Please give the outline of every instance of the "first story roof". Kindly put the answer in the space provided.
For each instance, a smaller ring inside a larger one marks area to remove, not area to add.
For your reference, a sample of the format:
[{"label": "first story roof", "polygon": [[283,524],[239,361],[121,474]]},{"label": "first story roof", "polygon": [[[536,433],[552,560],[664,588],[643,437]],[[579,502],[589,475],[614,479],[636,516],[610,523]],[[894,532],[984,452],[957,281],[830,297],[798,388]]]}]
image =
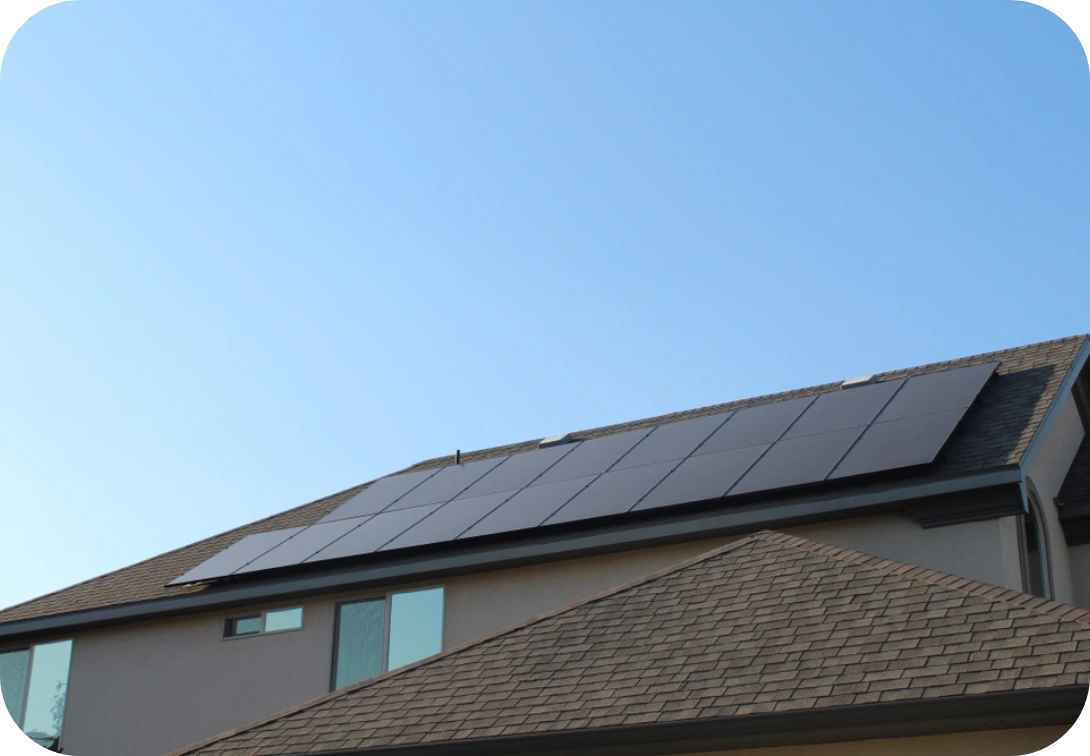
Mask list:
[{"label": "first story roof", "polygon": [[993,726],[1027,726],[1072,721],[1085,701],[1090,674],[1090,612],[965,579],[766,530],[653,575],[176,752],[175,756],[285,756],[347,752],[428,752],[455,745],[454,753],[533,752],[536,743],[615,742],[635,736],[645,742],[717,728],[721,731],[771,731],[809,721],[811,729],[850,717],[895,723],[897,716],[959,717],[964,728],[969,711],[992,716]]}]

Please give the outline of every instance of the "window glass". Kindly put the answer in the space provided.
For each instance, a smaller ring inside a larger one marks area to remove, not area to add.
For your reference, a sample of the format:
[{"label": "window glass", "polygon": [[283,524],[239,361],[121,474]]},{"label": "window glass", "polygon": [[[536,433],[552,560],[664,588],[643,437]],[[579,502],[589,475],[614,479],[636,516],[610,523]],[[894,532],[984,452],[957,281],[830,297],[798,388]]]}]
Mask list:
[{"label": "window glass", "polygon": [[391,599],[390,641],[388,669],[394,669],[440,652],[442,647],[443,588],[425,590],[394,594]]},{"label": "window glass", "polygon": [[24,732],[39,744],[49,747],[55,744],[60,735],[64,716],[72,642],[68,641],[35,646],[31,667],[29,691],[27,697],[24,726]]},{"label": "window glass", "polygon": [[303,611],[302,607],[293,608],[266,612],[264,632],[271,632],[275,631],[301,628],[303,621]]},{"label": "window glass", "polygon": [[339,605],[338,620],[335,679],[335,688],[341,688],[383,672],[383,655],[385,635],[385,598]]},{"label": "window glass", "polygon": [[22,726],[23,708],[29,664],[30,653],[28,649],[0,654],[0,691],[7,709],[15,723]]},{"label": "window glass", "polygon": [[261,632],[262,620],[260,616],[253,617],[228,619],[225,633],[226,637],[233,637],[258,634]]}]

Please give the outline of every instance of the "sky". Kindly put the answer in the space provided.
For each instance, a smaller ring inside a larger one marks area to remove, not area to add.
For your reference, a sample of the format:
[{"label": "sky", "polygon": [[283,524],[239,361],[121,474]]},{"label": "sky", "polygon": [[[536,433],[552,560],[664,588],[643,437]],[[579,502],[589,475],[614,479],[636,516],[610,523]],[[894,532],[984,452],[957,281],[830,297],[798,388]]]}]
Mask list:
[{"label": "sky", "polygon": [[0,96],[0,607],[23,601],[435,457],[1086,332],[1090,265],[1090,75],[1079,39],[1061,20],[1038,6],[1002,0],[619,2],[100,2],[81,0],[47,8],[21,27],[3,57]]}]

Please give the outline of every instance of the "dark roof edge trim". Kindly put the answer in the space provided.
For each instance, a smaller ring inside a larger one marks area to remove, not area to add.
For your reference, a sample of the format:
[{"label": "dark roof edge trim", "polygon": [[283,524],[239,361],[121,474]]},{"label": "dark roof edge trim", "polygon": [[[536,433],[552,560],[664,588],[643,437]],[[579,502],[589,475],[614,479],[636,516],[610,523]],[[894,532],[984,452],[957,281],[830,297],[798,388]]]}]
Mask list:
[{"label": "dark roof edge trim", "polygon": [[458,552],[434,555],[424,554],[395,561],[294,576],[258,583],[228,584],[219,589],[144,602],[138,602],[0,624],[0,641],[62,633],[142,619],[158,618],[347,590],[514,566],[550,559],[576,558],[632,547],[648,547],[681,541],[753,532],[769,526],[781,527],[850,512],[896,506],[904,501],[1021,482],[1021,472],[1016,468],[1005,468],[991,472],[862,492],[825,499],[796,499],[780,505],[768,503],[709,512],[684,514],[668,519],[604,527],[592,532],[562,534],[515,544],[488,544]]},{"label": "dark roof edge trim", "polygon": [[1019,467],[1025,476],[1031,468],[1053,424],[1058,416],[1065,399],[1072,390],[1090,356],[1090,337],[1084,337],[1082,345],[1068,369],[1061,385],[1042,419],[1038,425],[1019,463]]},{"label": "dark roof edge trim", "polygon": [[517,753],[521,756],[559,756],[563,754],[593,752],[598,756],[702,753],[711,751],[837,742],[878,738],[905,737],[960,732],[1074,724],[1087,700],[1088,686],[1073,686],[836,707],[665,723],[639,724],[568,732],[450,741],[420,745],[307,752],[306,756],[487,756]]}]

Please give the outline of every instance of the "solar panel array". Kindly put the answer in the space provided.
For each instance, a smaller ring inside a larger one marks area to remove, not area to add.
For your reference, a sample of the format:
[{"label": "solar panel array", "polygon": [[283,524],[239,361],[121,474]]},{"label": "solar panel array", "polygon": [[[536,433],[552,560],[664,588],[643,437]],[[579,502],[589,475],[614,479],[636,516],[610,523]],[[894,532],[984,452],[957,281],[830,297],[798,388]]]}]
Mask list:
[{"label": "solar panel array", "polygon": [[990,363],[785,401],[486,460],[381,478],[311,527],[279,530],[248,536],[174,581],[172,585],[486,536],[812,484],[930,463],[934,460],[998,365]]}]

